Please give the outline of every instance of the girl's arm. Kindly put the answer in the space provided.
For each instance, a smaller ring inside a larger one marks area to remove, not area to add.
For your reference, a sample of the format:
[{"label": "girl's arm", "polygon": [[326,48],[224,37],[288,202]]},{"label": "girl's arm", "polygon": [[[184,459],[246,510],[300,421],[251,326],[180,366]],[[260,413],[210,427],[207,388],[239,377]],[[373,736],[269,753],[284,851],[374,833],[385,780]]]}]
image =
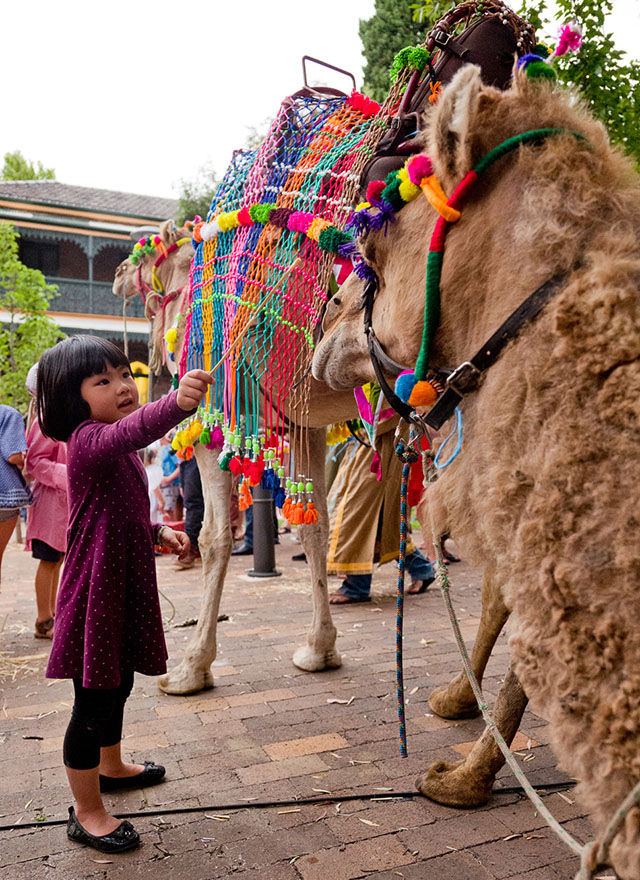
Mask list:
[{"label": "girl's arm", "polygon": [[26,459],[26,467],[32,479],[57,490],[67,492],[67,464],[56,460],[58,442],[44,436],[41,432],[36,421],[32,425],[28,439],[29,444]]},{"label": "girl's arm", "polygon": [[82,424],[74,433],[75,453],[87,458],[93,462],[103,462],[139,450],[160,437],[195,410],[186,411],[177,404],[177,392],[173,391],[167,396],[158,401],[146,404],[136,411],[111,424],[93,421]]},{"label": "girl's arm", "polygon": [[72,435],[75,445],[75,455],[86,458],[93,464],[104,463],[116,457],[137,451],[163,436],[166,432],[195,411],[212,380],[211,374],[201,370],[195,370],[183,375],[178,390],[157,401],[146,404],[136,411],[111,424],[102,423],[94,421],[83,423]]},{"label": "girl's arm", "polygon": [[11,455],[7,458],[8,463],[16,467],[21,470],[24,466],[24,455],[22,452],[18,452]]}]

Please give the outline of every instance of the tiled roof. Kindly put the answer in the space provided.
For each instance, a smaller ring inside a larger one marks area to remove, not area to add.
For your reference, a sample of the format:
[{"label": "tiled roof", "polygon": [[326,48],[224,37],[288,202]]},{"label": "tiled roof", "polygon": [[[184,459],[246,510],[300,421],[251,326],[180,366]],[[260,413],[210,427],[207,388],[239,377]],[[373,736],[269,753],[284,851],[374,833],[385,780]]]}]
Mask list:
[{"label": "tiled roof", "polygon": [[123,215],[152,220],[164,220],[175,216],[178,204],[177,200],[66,184],[50,180],[36,180],[32,181],[0,181],[0,199],[5,199],[59,206],[71,207],[76,209],[118,215]]}]

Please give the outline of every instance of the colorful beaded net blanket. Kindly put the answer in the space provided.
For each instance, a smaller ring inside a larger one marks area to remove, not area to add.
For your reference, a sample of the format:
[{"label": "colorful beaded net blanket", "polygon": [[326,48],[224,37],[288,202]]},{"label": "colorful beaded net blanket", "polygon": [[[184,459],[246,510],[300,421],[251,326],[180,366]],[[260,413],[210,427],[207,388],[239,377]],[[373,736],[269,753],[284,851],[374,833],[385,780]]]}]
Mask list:
[{"label": "colorful beaded net blanket", "polygon": [[219,451],[219,466],[241,475],[241,507],[250,504],[250,487],[259,484],[273,492],[276,502],[293,524],[317,520],[304,447],[291,462],[291,450],[302,445],[293,441],[308,422],[310,367],[314,346],[314,330],[329,295],[331,278],[350,272],[356,248],[352,235],[343,231],[356,200],[362,170],[386,127],[389,111],[357,92],[347,96],[305,90],[285,99],[262,145],[257,150],[236,153],[217,192],[206,222],[194,226],[195,252],[185,310],[186,332],[179,373],[196,367],[214,371],[214,384],[194,419],[178,433],[176,445],[191,445],[196,441]]}]

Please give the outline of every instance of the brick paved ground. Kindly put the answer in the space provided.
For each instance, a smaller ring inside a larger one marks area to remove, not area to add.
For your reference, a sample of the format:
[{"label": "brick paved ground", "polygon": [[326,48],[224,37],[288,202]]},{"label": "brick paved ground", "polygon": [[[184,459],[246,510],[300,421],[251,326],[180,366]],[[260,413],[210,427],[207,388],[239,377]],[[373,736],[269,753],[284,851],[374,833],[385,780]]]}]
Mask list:
[{"label": "brick paved ground", "polygon": [[[133,853],[110,857],[68,842],[62,827],[0,831],[0,876],[11,880],[113,878],[213,880],[238,875],[247,880],[350,880],[364,876],[378,880],[431,878],[441,880],[572,879],[577,862],[519,794],[497,793],[486,808],[470,812],[446,808],[422,799],[271,808],[214,809],[188,814],[171,814],[171,808],[236,804],[313,796],[413,790],[415,775],[436,759],[457,759],[481,732],[481,721],[447,722],[430,715],[426,697],[433,686],[446,684],[460,665],[438,591],[407,599],[405,666],[409,758],[400,759],[396,724],[394,567],[387,566],[375,575],[373,604],[336,608],[335,616],[345,665],[328,673],[304,674],[291,664],[292,651],[303,639],[311,608],[305,565],[289,561],[299,547],[287,536],[277,551],[282,578],[262,580],[247,577],[247,558],[232,559],[221,609],[230,619],[220,624],[215,690],[187,698],[161,695],[153,680],[138,675],[125,720],[125,746],[135,760],[153,759],[167,766],[167,781],[159,787],[106,796],[113,812],[167,807],[163,815],[134,820],[145,844]],[[5,554],[0,602],[1,649],[14,657],[34,656],[30,670],[2,683],[0,722],[0,823],[63,817],[71,800],[61,762],[61,744],[72,700],[70,683],[44,680],[47,643],[32,639],[34,561],[15,544]],[[169,558],[161,558],[158,565],[160,586],[176,607],[167,636],[172,665],[180,659],[193,629],[174,626],[198,614],[201,569],[176,573]],[[527,711],[517,749],[534,783],[564,779],[556,769],[544,720]],[[479,577],[463,563],[452,567],[453,593],[466,638],[473,639],[479,612]],[[547,796],[548,807],[580,841],[590,838],[589,824],[569,792]],[[509,652],[503,635],[488,666],[485,692],[493,699],[506,666]],[[499,785],[513,785],[508,772],[502,772]],[[172,607],[163,600],[163,611],[168,618]]]}]

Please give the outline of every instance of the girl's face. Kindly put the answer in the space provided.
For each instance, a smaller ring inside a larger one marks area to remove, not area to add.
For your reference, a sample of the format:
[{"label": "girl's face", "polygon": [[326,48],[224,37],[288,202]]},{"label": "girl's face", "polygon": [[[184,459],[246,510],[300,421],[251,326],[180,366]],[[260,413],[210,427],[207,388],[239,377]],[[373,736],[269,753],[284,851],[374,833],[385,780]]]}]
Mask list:
[{"label": "girl's face", "polygon": [[114,367],[107,361],[104,371],[90,376],[83,380],[80,390],[81,396],[88,404],[90,408],[90,417],[95,420],[110,424],[114,423],[137,409],[139,398],[137,387],[128,366],[122,366]]}]

